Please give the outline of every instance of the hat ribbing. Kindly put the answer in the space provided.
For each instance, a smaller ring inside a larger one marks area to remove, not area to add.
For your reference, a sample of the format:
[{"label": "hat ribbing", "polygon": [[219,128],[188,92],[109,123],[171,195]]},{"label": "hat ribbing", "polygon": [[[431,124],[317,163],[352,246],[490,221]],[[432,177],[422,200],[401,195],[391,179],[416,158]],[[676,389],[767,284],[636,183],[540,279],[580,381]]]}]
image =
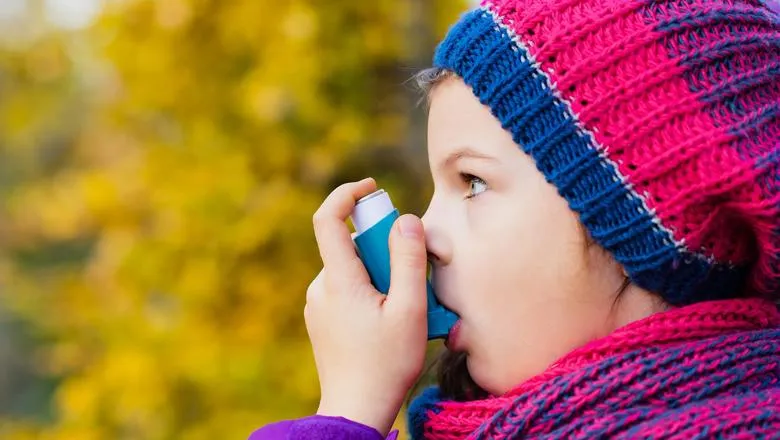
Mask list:
[{"label": "hat ribbing", "polygon": [[780,295],[780,29],[776,15],[759,1],[649,0],[499,0],[483,2],[482,7],[463,16],[437,48],[433,64],[457,73],[494,115],[577,213],[593,238],[622,264],[635,284],[659,293],[673,305],[749,294]]}]

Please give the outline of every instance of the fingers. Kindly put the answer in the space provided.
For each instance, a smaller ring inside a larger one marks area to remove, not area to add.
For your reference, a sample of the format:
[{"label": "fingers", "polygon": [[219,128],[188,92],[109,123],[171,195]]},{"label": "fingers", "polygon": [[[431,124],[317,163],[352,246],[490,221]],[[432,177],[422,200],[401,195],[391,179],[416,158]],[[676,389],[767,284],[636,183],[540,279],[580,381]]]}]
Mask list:
[{"label": "fingers", "polygon": [[412,313],[416,315],[424,316],[427,310],[426,295],[427,257],[423,226],[419,218],[409,213],[400,217],[396,222],[391,232],[390,239],[391,274],[390,289],[387,301],[387,307],[403,309],[405,313]]},{"label": "fingers", "polygon": [[335,189],[325,200],[313,216],[314,230],[323,264],[326,268],[337,268],[339,274],[347,279],[368,278],[357,254],[348,228],[345,222],[353,210],[357,200],[377,189],[374,179],[368,178],[360,181],[344,184]]},{"label": "fingers", "polygon": [[312,281],[308,287],[306,294],[306,302],[307,304],[317,300],[324,288],[323,282],[324,272],[323,268]]}]

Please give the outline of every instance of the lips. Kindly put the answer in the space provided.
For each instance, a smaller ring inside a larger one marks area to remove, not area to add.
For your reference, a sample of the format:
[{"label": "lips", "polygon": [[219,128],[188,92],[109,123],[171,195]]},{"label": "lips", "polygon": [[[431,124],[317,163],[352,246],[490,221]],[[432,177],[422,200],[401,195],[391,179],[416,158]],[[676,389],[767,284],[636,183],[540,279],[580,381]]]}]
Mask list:
[{"label": "lips", "polygon": [[461,324],[461,320],[458,320],[452,327],[449,332],[444,344],[449,350],[456,351],[458,344],[458,339],[460,331]]}]

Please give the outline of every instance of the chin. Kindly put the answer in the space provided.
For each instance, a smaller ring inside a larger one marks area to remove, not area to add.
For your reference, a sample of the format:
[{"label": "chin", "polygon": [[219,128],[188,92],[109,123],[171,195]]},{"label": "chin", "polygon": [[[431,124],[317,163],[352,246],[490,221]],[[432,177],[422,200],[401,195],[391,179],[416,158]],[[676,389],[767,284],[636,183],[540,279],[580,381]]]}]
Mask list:
[{"label": "chin", "polygon": [[527,377],[520,378],[516,380],[507,376],[507,372],[493,366],[488,362],[480,361],[472,356],[467,356],[466,362],[466,366],[470,376],[476,385],[489,394],[495,396],[500,396],[510,391],[529,378]]},{"label": "chin", "polygon": [[477,361],[473,356],[467,355],[466,361],[466,365],[469,375],[476,385],[488,393],[495,395],[500,395],[496,391],[498,388],[495,382],[495,375],[490,374],[491,369],[487,366]]}]

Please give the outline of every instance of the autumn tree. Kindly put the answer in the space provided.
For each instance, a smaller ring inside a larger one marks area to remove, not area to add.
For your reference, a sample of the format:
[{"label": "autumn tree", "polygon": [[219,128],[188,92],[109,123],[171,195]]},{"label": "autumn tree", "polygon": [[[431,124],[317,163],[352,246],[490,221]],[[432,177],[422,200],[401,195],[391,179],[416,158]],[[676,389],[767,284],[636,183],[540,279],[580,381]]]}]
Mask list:
[{"label": "autumn tree", "polygon": [[51,421],[0,423],[3,438],[86,439],[184,439],[245,438],[250,430],[267,422],[312,413],[318,401],[318,385],[302,317],[305,288],[321,266],[311,230],[311,215],[324,197],[338,182],[373,175],[403,209],[420,213],[428,188],[421,114],[407,80],[415,70],[428,64],[435,40],[465,5],[453,1],[383,0],[372,1],[162,0],[110,2],[93,27],[70,36],[55,31],[20,53],[6,54],[0,66],[0,108],[3,170],[0,271],[4,304],[32,328],[39,344],[32,364],[42,376],[54,380]]}]

